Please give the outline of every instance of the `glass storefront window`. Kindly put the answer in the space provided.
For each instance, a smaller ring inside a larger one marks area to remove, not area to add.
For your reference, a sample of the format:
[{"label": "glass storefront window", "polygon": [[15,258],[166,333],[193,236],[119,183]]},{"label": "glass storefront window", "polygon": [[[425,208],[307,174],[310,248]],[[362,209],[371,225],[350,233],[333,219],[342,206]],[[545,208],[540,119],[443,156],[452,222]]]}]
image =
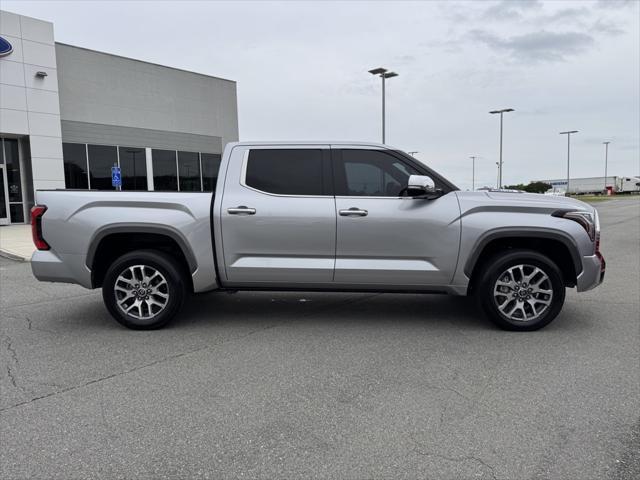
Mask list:
[{"label": "glass storefront window", "polygon": [[158,150],[154,149],[152,152],[153,176],[154,180],[154,190],[159,191],[177,191],[178,187],[177,180],[176,151],[170,150]]},{"label": "glass storefront window", "polygon": [[[6,170],[9,198],[9,202],[22,202],[22,190],[18,149],[18,143],[17,139],[9,139],[5,138],[3,141],[4,147],[4,161]],[[12,219],[13,223],[17,221],[21,222],[24,220],[16,220]]]},{"label": "glass storefront window", "polygon": [[111,181],[111,167],[117,164],[117,150],[115,146],[93,145],[88,145],[89,165],[89,169],[92,189],[105,190],[114,190]]},{"label": "glass storefront window", "polygon": [[199,154],[195,152],[178,152],[179,179],[180,187],[180,191],[201,191],[199,158]]},{"label": "glass storefront window", "polygon": [[216,185],[221,159],[221,154],[216,154],[202,153],[201,155],[202,169],[203,191],[211,192],[215,191]]},{"label": "glass storefront window", "polygon": [[145,148],[127,147],[119,147],[119,156],[122,178],[122,190],[147,190],[147,180],[146,157]]},{"label": "glass storefront window", "polygon": [[89,189],[87,172],[86,149],[86,144],[67,143],[63,143],[64,175],[65,173],[65,188],[70,189]]}]

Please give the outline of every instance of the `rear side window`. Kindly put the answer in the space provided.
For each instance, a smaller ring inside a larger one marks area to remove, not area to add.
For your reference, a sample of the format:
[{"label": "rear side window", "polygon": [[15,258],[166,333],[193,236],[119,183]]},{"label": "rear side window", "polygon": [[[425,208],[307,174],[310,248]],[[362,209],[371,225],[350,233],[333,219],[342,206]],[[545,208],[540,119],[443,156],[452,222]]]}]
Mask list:
[{"label": "rear side window", "polygon": [[245,184],[260,191],[276,194],[287,195],[323,195],[323,154],[321,149],[257,149],[250,151],[246,171]]}]

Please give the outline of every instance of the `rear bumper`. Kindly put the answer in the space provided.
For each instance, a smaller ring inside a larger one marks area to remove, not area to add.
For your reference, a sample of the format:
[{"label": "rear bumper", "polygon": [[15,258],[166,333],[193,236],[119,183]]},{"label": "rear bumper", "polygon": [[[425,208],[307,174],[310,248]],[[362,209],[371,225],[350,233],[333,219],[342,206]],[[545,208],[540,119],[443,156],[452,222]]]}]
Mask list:
[{"label": "rear bumper", "polygon": [[31,266],[33,274],[38,280],[43,281],[79,284],[87,288],[91,288],[91,273],[84,263],[84,256],[76,255],[67,255],[57,254],[51,250],[46,251],[35,251],[32,256],[31,261]]},{"label": "rear bumper", "polygon": [[591,256],[586,256],[582,258],[582,265],[583,269],[581,273],[577,278],[577,283],[576,287],[578,292],[588,291],[596,287],[601,284],[604,278],[605,271],[604,267],[605,263],[603,258],[596,255]]}]

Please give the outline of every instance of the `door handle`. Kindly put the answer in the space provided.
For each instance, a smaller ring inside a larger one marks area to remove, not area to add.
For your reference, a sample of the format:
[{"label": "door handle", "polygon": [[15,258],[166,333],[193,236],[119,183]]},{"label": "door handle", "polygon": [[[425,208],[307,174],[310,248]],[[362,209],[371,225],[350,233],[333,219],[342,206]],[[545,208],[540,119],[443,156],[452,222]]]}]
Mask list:
[{"label": "door handle", "polygon": [[239,215],[253,215],[257,212],[255,208],[251,208],[244,206],[239,206],[235,208],[228,208],[227,210],[228,214]]},{"label": "door handle", "polygon": [[354,207],[352,207],[348,209],[339,210],[339,214],[342,216],[356,216],[363,217],[368,215],[368,211],[363,209],[361,209]]}]

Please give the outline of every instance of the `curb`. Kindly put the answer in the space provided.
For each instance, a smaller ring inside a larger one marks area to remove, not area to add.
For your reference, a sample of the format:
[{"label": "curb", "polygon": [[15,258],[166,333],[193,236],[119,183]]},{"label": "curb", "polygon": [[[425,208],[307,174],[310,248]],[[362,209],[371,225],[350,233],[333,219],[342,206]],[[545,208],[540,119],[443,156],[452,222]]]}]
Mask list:
[{"label": "curb", "polygon": [[7,251],[5,250],[0,249],[0,257],[6,258],[12,260],[22,262],[28,262],[31,260],[30,259]]}]

